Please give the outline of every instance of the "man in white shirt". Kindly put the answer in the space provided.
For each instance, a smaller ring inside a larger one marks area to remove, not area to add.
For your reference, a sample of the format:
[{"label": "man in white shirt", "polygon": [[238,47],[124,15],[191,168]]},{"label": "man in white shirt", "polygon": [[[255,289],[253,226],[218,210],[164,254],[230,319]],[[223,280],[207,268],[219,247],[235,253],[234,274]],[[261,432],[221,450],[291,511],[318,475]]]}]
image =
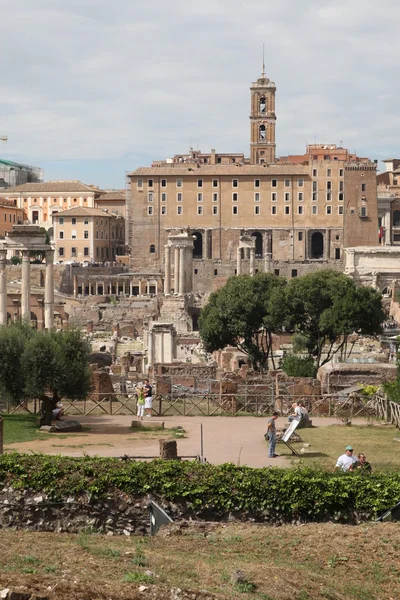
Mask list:
[{"label": "man in white shirt", "polygon": [[354,465],[358,462],[357,458],[353,454],[353,447],[349,445],[345,449],[345,453],[340,456],[337,461],[335,468],[335,470],[341,469],[343,471],[353,471]]}]

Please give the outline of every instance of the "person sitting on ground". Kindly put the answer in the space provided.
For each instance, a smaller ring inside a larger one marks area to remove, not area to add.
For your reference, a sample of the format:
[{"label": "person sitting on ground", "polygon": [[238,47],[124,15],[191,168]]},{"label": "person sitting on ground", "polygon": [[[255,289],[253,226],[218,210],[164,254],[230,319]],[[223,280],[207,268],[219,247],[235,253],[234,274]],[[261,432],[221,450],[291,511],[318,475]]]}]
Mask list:
[{"label": "person sitting on ground", "polygon": [[58,420],[62,420],[63,410],[63,406],[59,401],[55,406],[52,411],[52,419]]},{"label": "person sitting on ground", "polygon": [[359,453],[358,456],[358,461],[355,465],[354,469],[358,471],[371,473],[372,471],[372,467],[370,463],[366,460],[366,455],[363,453]]},{"label": "person sitting on ground", "polygon": [[289,414],[288,419],[289,423],[290,423],[295,420],[300,421],[302,417],[302,414],[301,409],[297,402],[296,402],[292,404],[292,409],[293,407],[294,411],[290,416]]},{"label": "person sitting on ground", "polygon": [[345,449],[345,453],[340,456],[339,457],[336,464],[335,471],[340,469],[345,472],[349,471],[353,471],[357,462],[358,462],[357,457],[354,456],[354,451],[352,446],[348,445]]}]

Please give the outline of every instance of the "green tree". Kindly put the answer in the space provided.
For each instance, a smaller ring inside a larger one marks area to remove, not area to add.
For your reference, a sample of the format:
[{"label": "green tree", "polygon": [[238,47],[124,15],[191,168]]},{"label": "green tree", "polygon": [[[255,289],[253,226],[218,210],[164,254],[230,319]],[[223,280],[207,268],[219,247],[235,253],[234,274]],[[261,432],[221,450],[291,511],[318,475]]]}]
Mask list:
[{"label": "green tree", "polygon": [[17,404],[25,398],[25,381],[22,370],[22,357],[27,343],[36,333],[32,327],[23,321],[18,321],[7,326],[0,326],[0,392],[1,398],[12,404]]},{"label": "green tree", "polygon": [[315,377],[317,372],[316,366],[315,366],[313,358],[311,356],[305,357],[300,357],[293,354],[285,356],[282,362],[282,368],[285,373],[289,376],[294,377]]},{"label": "green tree", "polygon": [[89,362],[90,346],[78,329],[68,329],[60,331],[39,331],[31,338],[27,340],[22,358],[22,368],[25,384],[25,392],[27,396],[39,398],[42,402],[42,425],[51,425],[52,411],[57,403],[64,397],[74,400],[84,399],[90,389],[90,373]]},{"label": "green tree", "polygon": [[349,336],[354,333],[365,335],[378,335],[381,330],[381,324],[385,318],[380,292],[368,287],[357,287],[354,281],[345,275],[331,270],[323,270],[293,279],[288,284],[285,291],[286,317],[286,325],[289,330],[302,335],[308,353],[315,359],[317,368],[327,362],[338,352],[346,354]]},{"label": "green tree", "polygon": [[268,369],[268,361],[270,357],[274,360],[272,349],[272,333],[279,330],[285,317],[285,306],[282,302],[283,290],[286,284],[285,280],[271,274],[259,274],[254,277],[243,275],[235,277],[231,277],[223,287],[211,295],[207,304],[202,311],[199,321],[200,334],[206,351],[210,352],[221,349],[229,345],[234,346],[248,355],[253,368],[262,371]]}]

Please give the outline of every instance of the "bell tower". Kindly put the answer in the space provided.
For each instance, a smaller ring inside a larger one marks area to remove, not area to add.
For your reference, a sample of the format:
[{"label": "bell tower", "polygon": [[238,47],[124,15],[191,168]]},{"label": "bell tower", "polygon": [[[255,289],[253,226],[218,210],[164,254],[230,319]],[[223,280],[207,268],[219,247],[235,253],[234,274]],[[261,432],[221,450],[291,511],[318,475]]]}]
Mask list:
[{"label": "bell tower", "polygon": [[251,94],[250,135],[250,160],[251,164],[259,164],[274,163],[276,154],[275,131],[276,116],[275,113],[275,103],[276,85],[266,77],[265,70],[265,65],[263,61],[261,76],[250,87]]}]

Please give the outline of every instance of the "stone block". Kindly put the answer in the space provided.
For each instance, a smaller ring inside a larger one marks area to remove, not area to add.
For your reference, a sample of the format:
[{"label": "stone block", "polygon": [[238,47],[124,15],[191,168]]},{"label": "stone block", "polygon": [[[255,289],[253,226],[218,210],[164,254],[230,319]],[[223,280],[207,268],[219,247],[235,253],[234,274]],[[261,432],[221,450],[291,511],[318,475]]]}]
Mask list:
[{"label": "stone block", "polygon": [[40,427],[40,431],[42,432],[53,433],[56,431],[56,427],[54,426],[48,426],[44,425]]},{"label": "stone block", "polygon": [[159,440],[160,450],[160,458],[168,460],[178,459],[177,448],[177,442],[174,440]]},{"label": "stone block", "polygon": [[133,420],[131,423],[131,428],[135,429],[139,429],[144,428],[144,429],[157,427],[158,428],[164,429],[164,424],[166,424],[162,421],[154,420],[152,417],[152,419],[141,421],[137,420]]},{"label": "stone block", "polygon": [[55,426],[56,431],[65,433],[74,432],[81,432],[82,430],[82,426],[80,422],[75,420],[71,420],[69,421],[58,421]]}]

